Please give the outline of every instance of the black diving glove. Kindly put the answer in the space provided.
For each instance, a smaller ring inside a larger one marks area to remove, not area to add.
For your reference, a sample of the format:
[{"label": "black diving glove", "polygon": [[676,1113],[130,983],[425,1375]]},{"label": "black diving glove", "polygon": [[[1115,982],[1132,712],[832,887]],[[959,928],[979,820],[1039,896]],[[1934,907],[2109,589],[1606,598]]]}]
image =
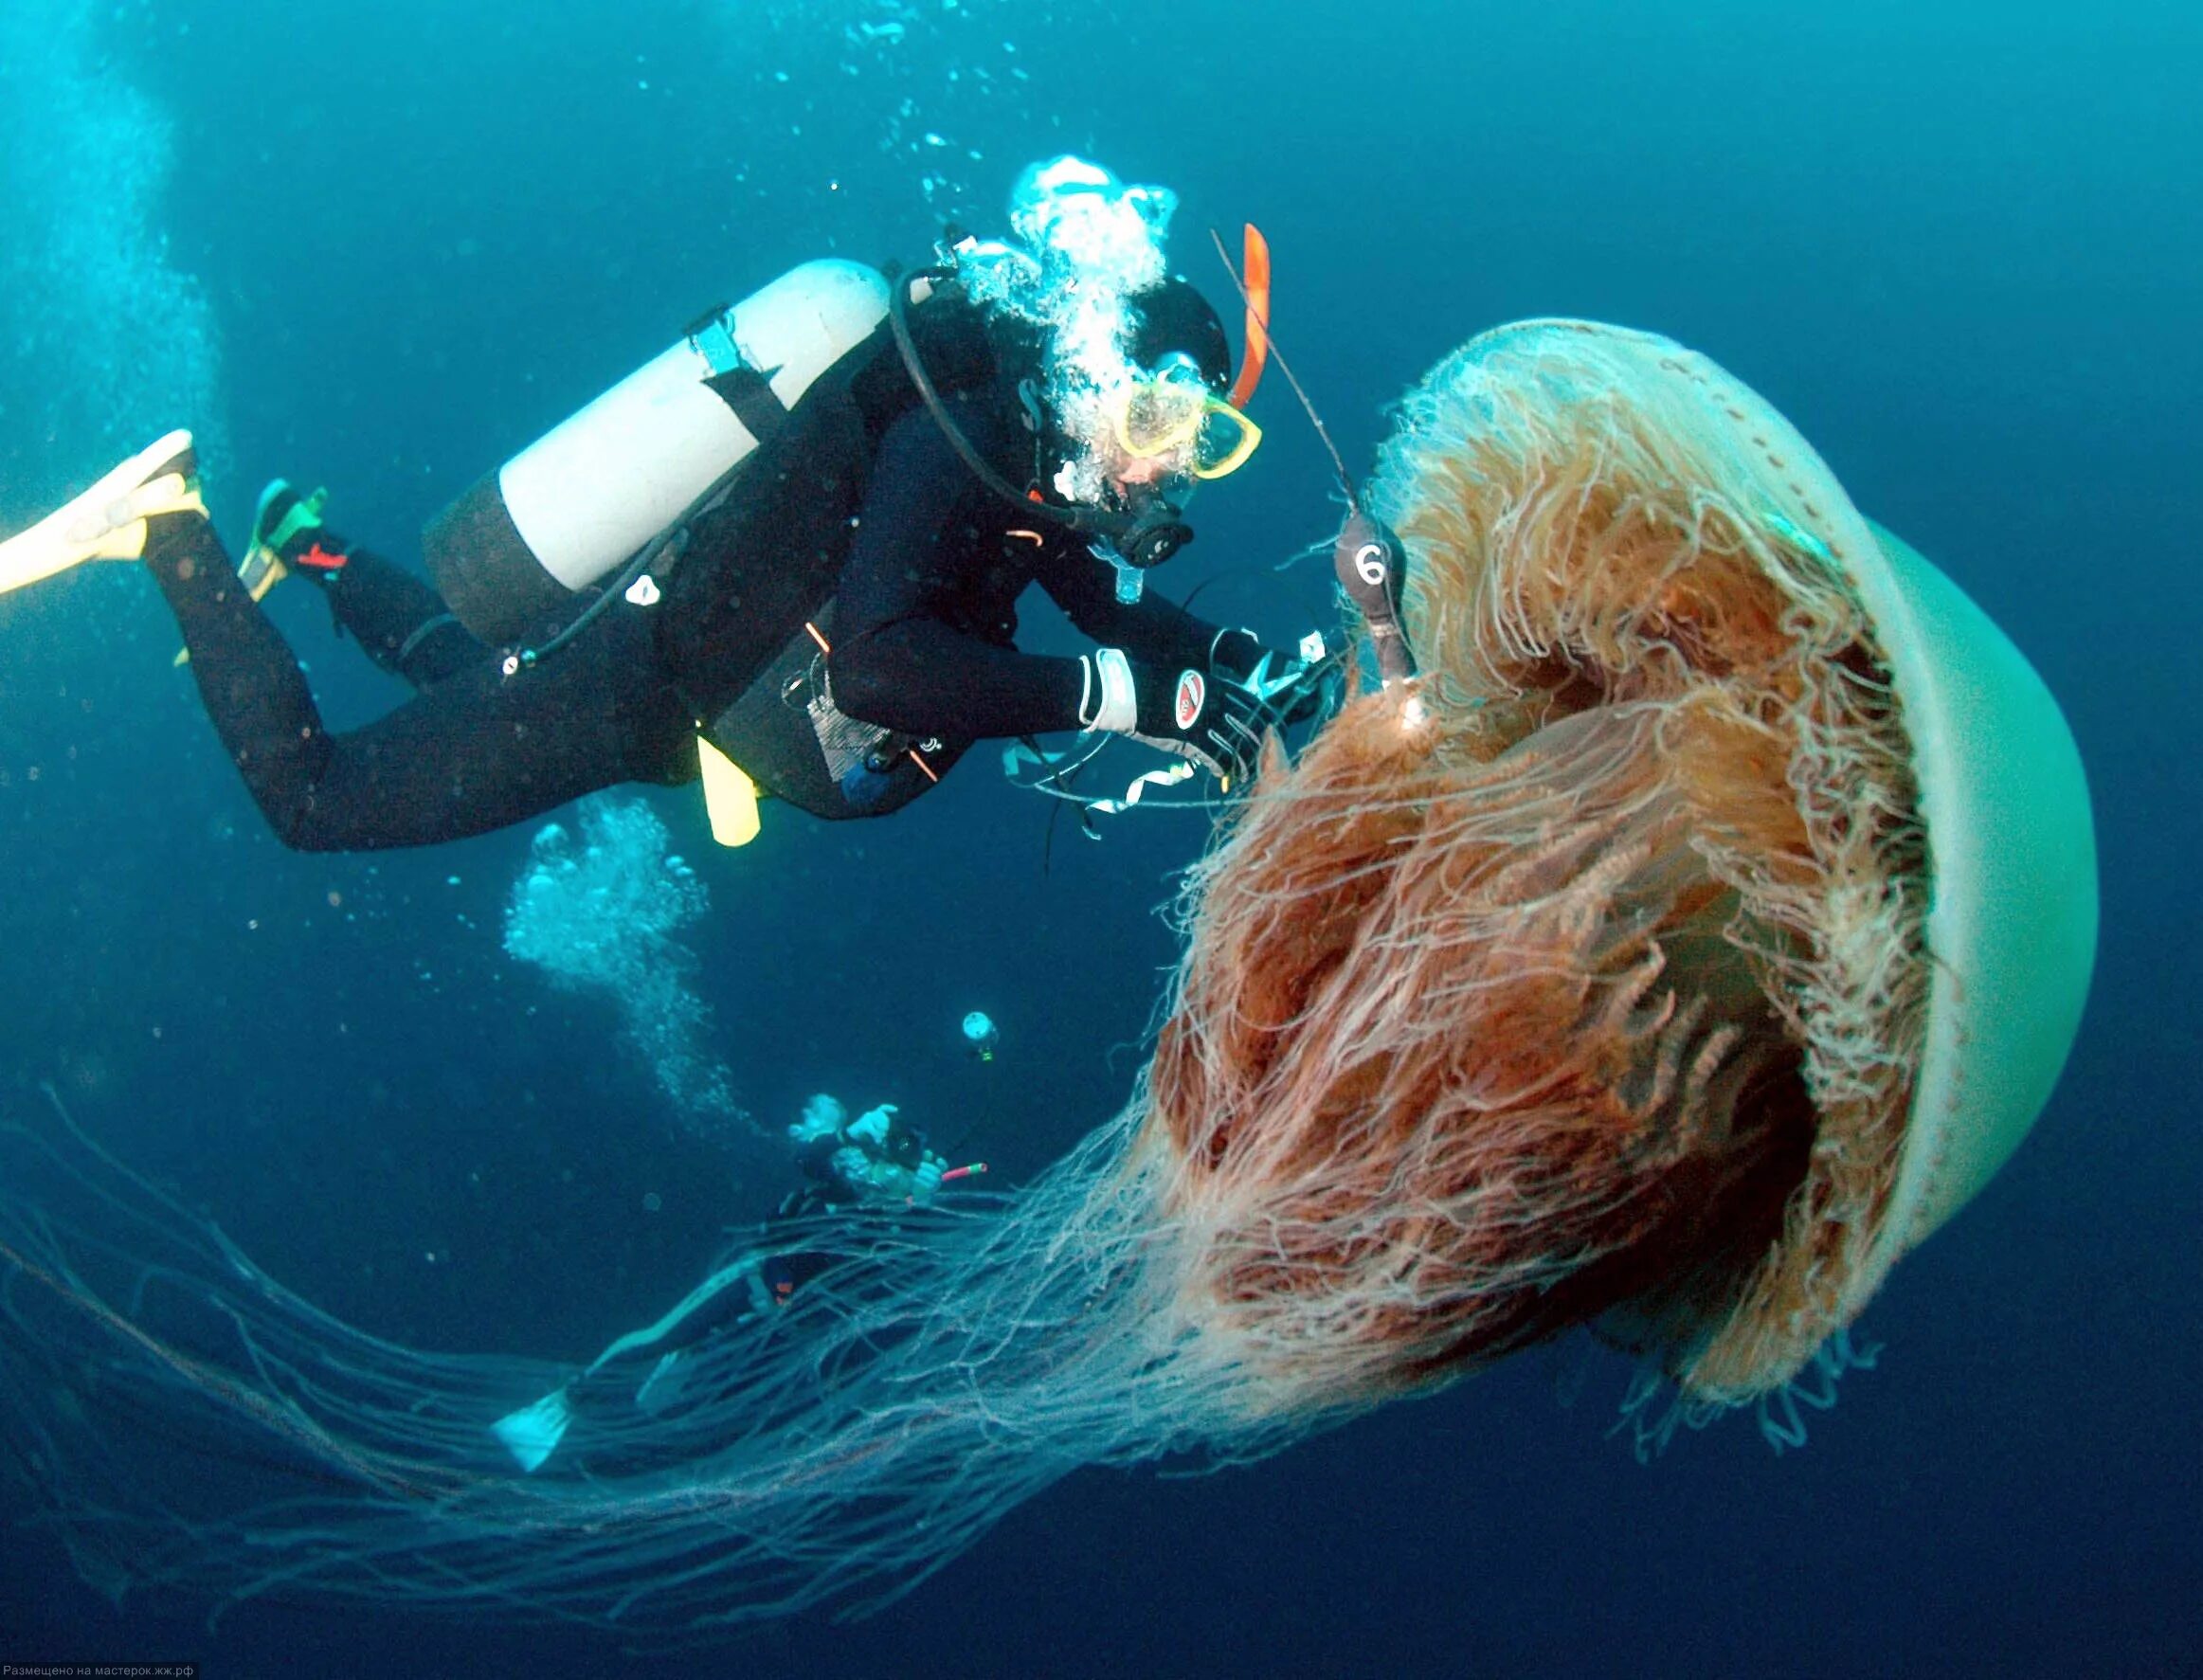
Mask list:
[{"label": "black diving glove", "polygon": [[1120,732],[1198,764],[1229,786],[1251,782],[1273,714],[1255,695],[1224,673],[1205,673],[1192,666],[1177,669],[1132,663],[1120,649],[1104,647],[1085,659],[1087,680],[1078,716],[1085,729]]},{"label": "black diving glove", "polygon": [[1210,672],[1228,677],[1261,699],[1273,723],[1280,727],[1307,720],[1325,709],[1328,698],[1327,683],[1335,667],[1319,632],[1303,639],[1298,655],[1287,654],[1268,646],[1249,629],[1219,629],[1210,645]]}]

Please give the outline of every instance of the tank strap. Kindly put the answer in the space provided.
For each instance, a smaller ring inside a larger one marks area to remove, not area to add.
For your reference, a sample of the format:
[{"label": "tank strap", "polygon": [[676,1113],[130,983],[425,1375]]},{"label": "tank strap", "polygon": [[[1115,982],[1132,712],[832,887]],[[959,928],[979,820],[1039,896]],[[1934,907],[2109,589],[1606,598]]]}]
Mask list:
[{"label": "tank strap", "polygon": [[723,372],[715,372],[703,383],[727,405],[761,446],[769,443],[785,425],[790,412],[769,385],[770,374],[742,366]]},{"label": "tank strap", "polygon": [[762,371],[747,365],[732,332],[733,310],[721,304],[691,324],[686,336],[711,370],[702,383],[735,414],[760,446],[769,442],[785,423],[789,411],[768,383],[778,369]]}]

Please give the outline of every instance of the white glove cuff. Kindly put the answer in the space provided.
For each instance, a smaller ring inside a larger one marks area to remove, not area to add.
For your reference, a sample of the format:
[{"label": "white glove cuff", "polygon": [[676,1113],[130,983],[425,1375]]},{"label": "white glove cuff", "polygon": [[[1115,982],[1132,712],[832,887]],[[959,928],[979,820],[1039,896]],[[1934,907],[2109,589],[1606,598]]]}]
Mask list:
[{"label": "white glove cuff", "polygon": [[1138,721],[1136,691],[1129,662],[1121,649],[1104,646],[1089,656],[1082,656],[1085,677],[1078,717],[1085,732],[1133,732]]}]

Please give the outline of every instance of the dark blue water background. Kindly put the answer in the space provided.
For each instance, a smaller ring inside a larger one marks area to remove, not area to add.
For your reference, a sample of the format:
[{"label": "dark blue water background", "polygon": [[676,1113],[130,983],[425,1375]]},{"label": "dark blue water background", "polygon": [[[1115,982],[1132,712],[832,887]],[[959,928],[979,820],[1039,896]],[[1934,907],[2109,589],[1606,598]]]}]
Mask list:
[{"label": "dark blue water background", "polygon": [[[2015,636],[2068,707],[2098,791],[2104,884],[2104,958],[2086,1032],[2039,1130],[1974,1208],[1901,1268],[1863,1328],[1887,1349],[1798,1453],[1779,1459],[1738,1419],[1642,1468],[1607,1433],[1626,1369],[1535,1357],[1254,1467],[1196,1480],[1088,1472],[1035,1502],[916,1595],[869,1622],[773,1625],[703,1659],[636,1658],[586,1631],[471,1629],[407,1611],[248,1606],[209,1634],[189,1603],[105,1603],[35,1527],[0,1530],[0,1657],[195,1655],[210,1673],[1215,1674],[2194,1672],[2203,1662],[2197,1104],[2195,677],[2203,27],[2191,6],[1896,5],[1017,4],[391,4],[355,10],[255,0],[205,9],[12,0],[0,226],[24,281],[0,308],[0,525],[173,423],[196,425],[219,451],[214,510],[234,533],[269,473],[332,485],[342,528],[393,551],[479,472],[668,341],[695,312],[809,255],[921,256],[944,212],[989,226],[1020,164],[1068,148],[1181,190],[1180,264],[1218,283],[1202,229],[1258,220],[1277,252],[1277,332],[1355,464],[1367,462],[1390,398],[1473,330],[1521,315],[1578,314],[1657,329],[1713,354],[1796,420],[1867,509],[1931,553]],[[200,717],[153,590],[117,568],[0,601],[0,1106],[28,1119],[51,1078],[91,1130],[211,1214],[269,1270],[345,1318],[417,1345],[582,1356],[686,1287],[718,1237],[780,1188],[677,1127],[603,1003],[556,993],[497,948],[527,832],[379,859],[288,856],[266,835]],[[1043,804],[1007,790],[982,757],[892,823],[830,828],[778,811],[747,853],[713,855],[693,796],[651,796],[715,902],[691,939],[742,1100],[776,1125],[813,1089],[885,1100],[1026,1176],[1124,1101],[1171,937],[1153,912],[1202,835],[1190,817],[1121,822],[1099,847],[1061,829],[1042,876]],[[1258,463],[1210,497],[1175,587],[1216,574],[1202,609],[1282,636],[1324,615],[1323,565],[1270,570],[1335,519],[1319,451],[1274,384]],[[301,597],[278,608],[340,723],[396,698]],[[965,1061],[954,1026],[975,1005],[1002,1021],[1001,1060]]]}]

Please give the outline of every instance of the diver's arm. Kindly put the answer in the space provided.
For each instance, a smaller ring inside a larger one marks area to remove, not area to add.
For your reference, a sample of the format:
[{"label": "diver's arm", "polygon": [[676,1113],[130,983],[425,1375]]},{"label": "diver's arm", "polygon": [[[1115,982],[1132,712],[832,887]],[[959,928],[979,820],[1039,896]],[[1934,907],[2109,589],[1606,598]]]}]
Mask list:
[{"label": "diver's arm", "polygon": [[849,716],[891,730],[950,740],[1020,736],[1079,728],[1079,703],[1087,679],[1082,659],[1023,654],[966,636],[934,619],[920,616],[897,621],[854,636],[843,633],[829,662],[835,704]]},{"label": "diver's arm", "polygon": [[1051,540],[1037,559],[1036,579],[1081,630],[1101,644],[1120,647],[1136,661],[1177,669],[1192,666],[1243,680],[1267,650],[1252,631],[1220,627],[1181,608],[1149,587],[1134,604],[1116,600],[1114,569],[1073,541]]},{"label": "diver's arm", "polygon": [[[957,741],[1078,729],[1080,701],[1090,680],[1082,659],[1024,654],[965,633],[935,615],[935,605],[955,582],[945,575],[967,551],[963,533],[951,529],[971,479],[929,414],[913,409],[891,427],[881,443],[838,597],[835,641],[828,666],[836,705],[850,716],[889,729]],[[950,401],[976,440],[985,437],[990,418],[983,404]]]}]

